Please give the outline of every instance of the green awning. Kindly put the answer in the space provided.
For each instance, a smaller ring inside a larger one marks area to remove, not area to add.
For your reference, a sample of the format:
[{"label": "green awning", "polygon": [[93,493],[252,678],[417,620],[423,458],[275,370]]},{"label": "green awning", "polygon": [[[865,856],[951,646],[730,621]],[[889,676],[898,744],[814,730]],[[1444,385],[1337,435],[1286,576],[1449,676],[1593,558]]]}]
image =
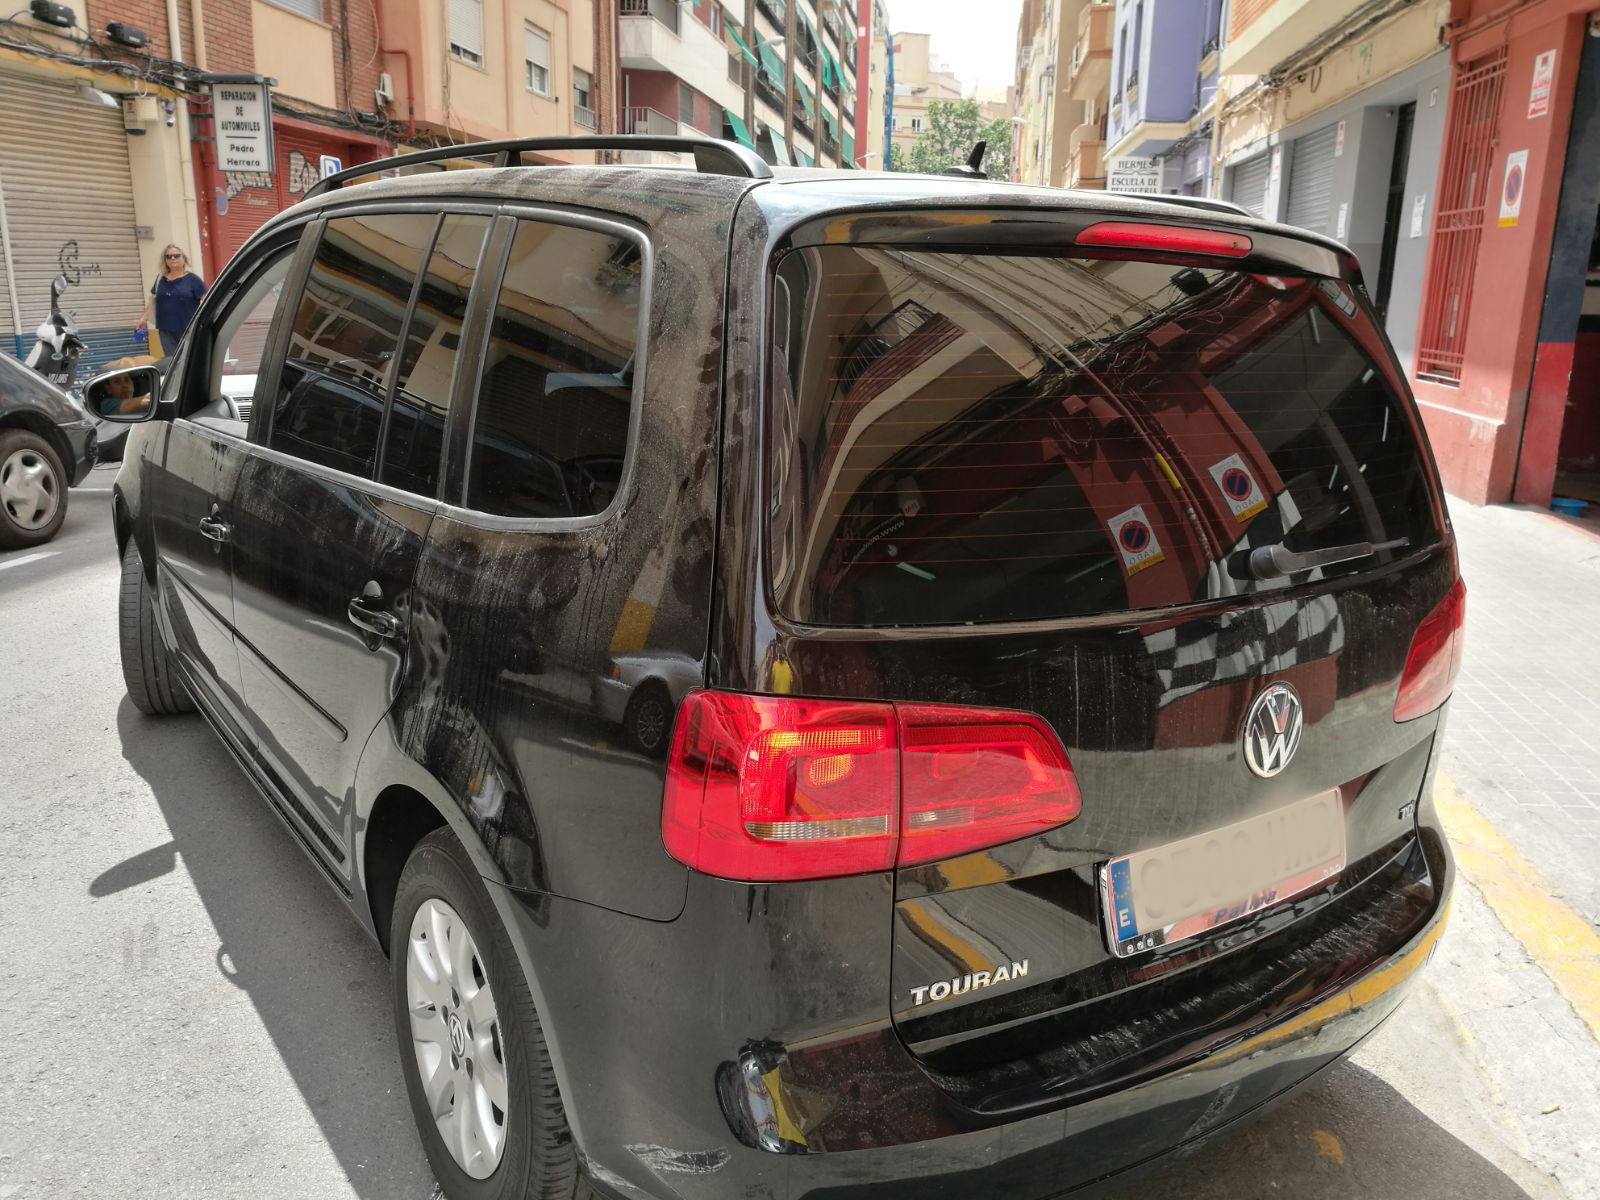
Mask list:
[{"label": "green awning", "polygon": [[737,45],[739,49],[752,66],[760,67],[760,61],[745,42],[738,32],[730,25],[725,24],[724,29]]},{"label": "green awning", "polygon": [[796,153],[802,165],[809,168],[814,166],[813,159],[802,150],[796,149]]},{"label": "green awning", "polygon": [[857,167],[855,159],[854,140],[851,131],[845,130],[843,137],[843,142],[845,165],[848,169]]},{"label": "green awning", "polygon": [[802,108],[810,120],[814,121],[816,105],[814,95],[802,80],[797,77],[795,81]]},{"label": "green awning", "polygon": [[768,128],[765,133],[771,144],[774,157],[774,165],[787,166],[793,166],[793,160],[788,147],[782,135],[776,130]]},{"label": "green awning", "polygon": [[824,86],[840,87],[842,83],[842,75],[838,64],[825,44],[819,43],[823,61],[821,79]]},{"label": "green awning", "polygon": [[755,143],[751,137],[743,120],[731,110],[724,109],[725,124],[733,131],[733,140],[753,150],[756,149]]},{"label": "green awning", "polygon": [[767,42],[757,33],[757,48],[762,61],[763,73],[767,76],[769,83],[781,93],[785,88],[785,69],[784,62]]},{"label": "green awning", "polygon": [[828,130],[837,141],[839,134],[839,128],[833,114],[824,107],[822,114],[824,122]]}]

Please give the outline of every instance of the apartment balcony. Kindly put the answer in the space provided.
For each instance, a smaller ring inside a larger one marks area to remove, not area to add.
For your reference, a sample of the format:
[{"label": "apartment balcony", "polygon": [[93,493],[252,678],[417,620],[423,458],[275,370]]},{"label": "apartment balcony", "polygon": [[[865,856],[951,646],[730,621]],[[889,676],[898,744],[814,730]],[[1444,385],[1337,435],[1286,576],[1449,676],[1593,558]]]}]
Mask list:
[{"label": "apartment balcony", "polygon": [[1229,13],[1227,39],[1221,50],[1221,74],[1264,75],[1292,54],[1343,22],[1366,4],[1369,0],[1233,0]]},{"label": "apartment balcony", "polygon": [[1088,100],[1104,94],[1109,84],[1112,49],[1112,20],[1115,8],[1108,3],[1092,3],[1079,12],[1077,38],[1072,51],[1068,84],[1070,97],[1077,100]]},{"label": "apartment balcony", "polygon": [[679,122],[666,114],[652,108],[635,106],[625,109],[625,132],[631,134],[643,134],[663,136],[676,136],[679,132]]},{"label": "apartment balcony", "polygon": [[1104,187],[1104,171],[1105,131],[1101,123],[1087,123],[1075,127],[1069,135],[1065,187]]},{"label": "apartment balcony", "polygon": [[729,47],[703,23],[673,0],[621,0],[618,40],[620,65],[626,69],[666,72],[686,81],[724,107],[742,112],[743,94],[740,84],[730,77]]}]

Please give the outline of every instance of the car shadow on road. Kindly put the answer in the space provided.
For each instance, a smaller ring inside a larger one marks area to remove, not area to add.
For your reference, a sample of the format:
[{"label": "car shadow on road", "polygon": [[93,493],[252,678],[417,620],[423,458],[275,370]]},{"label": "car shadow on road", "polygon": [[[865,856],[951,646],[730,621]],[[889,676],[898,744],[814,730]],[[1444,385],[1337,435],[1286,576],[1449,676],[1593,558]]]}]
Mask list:
[{"label": "car shadow on road", "polygon": [[178,854],[221,940],[216,954],[217,970],[249,997],[356,1195],[368,1200],[425,1200],[436,1188],[414,1129],[396,1054],[385,957],[349,916],[349,912],[200,717],[153,719],[141,715],[125,697],[116,716],[124,759],[148,784],[172,833],[172,844],[144,852],[102,873],[91,886],[95,896],[107,895],[171,868]]},{"label": "car shadow on road", "polygon": [[1186,1200],[1252,1200],[1269,1197],[1320,1200],[1404,1197],[1408,1200],[1525,1200],[1563,1194],[1553,1180],[1532,1194],[1461,1139],[1440,1126],[1382,1078],[1347,1059],[1326,1070],[1305,1089],[1258,1118],[1229,1131],[1165,1165],[1139,1173],[1137,1180],[1095,1194],[1097,1200],[1147,1200],[1152,1196],[1182,1196]]}]

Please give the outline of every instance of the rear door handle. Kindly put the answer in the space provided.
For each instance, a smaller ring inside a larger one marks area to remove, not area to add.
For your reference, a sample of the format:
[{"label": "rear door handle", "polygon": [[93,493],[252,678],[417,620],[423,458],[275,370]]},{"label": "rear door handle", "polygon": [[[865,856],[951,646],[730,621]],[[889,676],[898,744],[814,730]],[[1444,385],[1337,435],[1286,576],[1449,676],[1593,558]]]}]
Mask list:
[{"label": "rear door handle", "polygon": [[350,599],[347,608],[348,619],[359,628],[380,638],[395,638],[402,632],[402,623],[398,617],[382,608],[382,598],[364,594]]},{"label": "rear door handle", "polygon": [[198,521],[198,526],[203,535],[209,539],[221,543],[231,540],[232,528],[230,524],[217,518],[215,515],[202,518]]}]

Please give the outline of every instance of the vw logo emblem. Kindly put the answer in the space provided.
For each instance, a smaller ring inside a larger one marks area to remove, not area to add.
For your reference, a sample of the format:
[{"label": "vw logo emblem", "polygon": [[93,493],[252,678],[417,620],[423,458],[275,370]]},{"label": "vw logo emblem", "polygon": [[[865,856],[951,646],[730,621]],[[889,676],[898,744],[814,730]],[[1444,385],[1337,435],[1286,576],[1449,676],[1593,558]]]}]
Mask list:
[{"label": "vw logo emblem", "polygon": [[1274,777],[1286,768],[1298,749],[1303,729],[1303,711],[1299,695],[1289,684],[1275,682],[1257,696],[1249,708],[1244,723],[1243,746],[1246,761],[1251,771],[1262,778]]}]

